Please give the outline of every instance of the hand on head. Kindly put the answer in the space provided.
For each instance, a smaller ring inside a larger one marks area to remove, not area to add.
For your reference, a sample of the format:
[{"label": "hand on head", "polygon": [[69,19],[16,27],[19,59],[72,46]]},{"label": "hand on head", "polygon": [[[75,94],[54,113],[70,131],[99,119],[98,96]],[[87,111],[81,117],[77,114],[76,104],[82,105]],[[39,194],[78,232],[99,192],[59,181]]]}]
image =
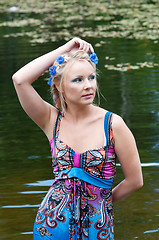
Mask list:
[{"label": "hand on head", "polygon": [[88,52],[92,52],[90,53],[94,52],[94,50],[91,44],[79,38],[76,37],[66,43],[64,46],[65,47],[65,51],[68,52],[74,49],[78,50],[82,50],[88,53]]}]

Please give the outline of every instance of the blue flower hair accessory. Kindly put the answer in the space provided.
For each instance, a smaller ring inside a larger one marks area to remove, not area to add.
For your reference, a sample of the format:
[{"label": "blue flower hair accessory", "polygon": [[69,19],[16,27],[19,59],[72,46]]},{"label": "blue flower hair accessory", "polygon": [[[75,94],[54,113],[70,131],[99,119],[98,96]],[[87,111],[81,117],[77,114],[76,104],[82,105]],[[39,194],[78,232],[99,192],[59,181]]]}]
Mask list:
[{"label": "blue flower hair accessory", "polygon": [[53,65],[53,66],[49,68],[49,71],[50,75],[55,75],[56,73],[56,66]]},{"label": "blue flower hair accessory", "polygon": [[96,54],[97,53],[93,53],[89,55],[90,60],[96,65],[98,64],[98,58]]},{"label": "blue flower hair accessory", "polygon": [[56,62],[58,62],[60,64],[64,62],[64,57],[63,56],[59,56],[58,58],[57,56]]},{"label": "blue flower hair accessory", "polygon": [[48,85],[50,85],[51,87],[52,81],[52,77],[50,77],[48,81]]},{"label": "blue flower hair accessory", "polygon": [[[54,64],[53,66],[49,68],[49,72],[51,76],[48,81],[48,83],[51,87],[52,81],[52,76],[56,74],[56,67]],[[98,64],[98,58],[96,54],[97,53],[93,53],[89,55],[90,60],[96,65]],[[60,64],[62,64],[65,60],[63,56],[59,56],[58,58],[57,56],[56,62]]]},{"label": "blue flower hair accessory", "polygon": [[[56,67],[54,64],[53,66],[49,68],[49,72],[51,76],[48,81],[48,83],[51,87],[52,81],[52,76],[56,74]],[[64,57],[62,56],[58,56],[60,57],[57,57],[56,61],[57,63],[62,64],[64,61]]]},{"label": "blue flower hair accessory", "polygon": [[49,72],[51,76],[48,81],[48,83],[51,87],[52,81],[52,76],[56,74],[56,66],[53,65],[53,66],[49,68]]}]

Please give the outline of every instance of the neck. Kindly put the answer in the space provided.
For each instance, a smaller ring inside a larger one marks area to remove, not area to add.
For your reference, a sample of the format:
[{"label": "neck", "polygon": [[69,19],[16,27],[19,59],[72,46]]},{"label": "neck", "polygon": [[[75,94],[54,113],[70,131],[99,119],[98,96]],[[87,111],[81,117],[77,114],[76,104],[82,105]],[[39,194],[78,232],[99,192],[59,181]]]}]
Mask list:
[{"label": "neck", "polygon": [[78,106],[77,108],[77,104],[74,108],[72,105],[70,108],[68,105],[66,112],[64,116],[67,118],[71,118],[73,122],[77,122],[76,123],[91,115],[93,110],[95,109],[95,106],[92,104],[85,106]]}]

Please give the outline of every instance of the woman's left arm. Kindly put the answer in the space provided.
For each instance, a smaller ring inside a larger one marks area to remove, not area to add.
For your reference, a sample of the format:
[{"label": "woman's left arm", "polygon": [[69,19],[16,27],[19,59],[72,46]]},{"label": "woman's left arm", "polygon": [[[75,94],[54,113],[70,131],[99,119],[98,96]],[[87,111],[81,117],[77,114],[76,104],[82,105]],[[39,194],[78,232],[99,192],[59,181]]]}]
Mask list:
[{"label": "woman's left arm", "polygon": [[113,203],[114,203],[123,199],[136,190],[142,187],[143,185],[143,179],[140,160],[135,140],[133,135],[120,116],[114,114],[112,125],[114,138],[115,142],[115,151],[125,177],[125,179],[121,182],[114,188],[113,189],[112,195],[113,199]]}]

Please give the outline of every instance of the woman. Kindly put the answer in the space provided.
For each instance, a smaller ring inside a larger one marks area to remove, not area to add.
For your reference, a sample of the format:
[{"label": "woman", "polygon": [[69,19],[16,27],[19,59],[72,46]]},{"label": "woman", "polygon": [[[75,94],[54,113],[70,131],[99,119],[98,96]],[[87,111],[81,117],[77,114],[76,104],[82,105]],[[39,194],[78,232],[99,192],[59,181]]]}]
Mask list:
[{"label": "woman", "polygon": [[[34,240],[47,239],[73,239],[89,239],[91,240],[100,239],[114,240],[114,221],[112,204],[123,199],[136,190],[143,186],[143,182],[140,161],[134,138],[132,134],[120,116],[112,113],[93,104],[96,92],[98,92],[96,76],[96,65],[98,60],[91,45],[85,41],[78,38],[74,38],[62,46],[51,52],[36,59],[25,66],[13,75],[13,80],[21,105],[26,112],[32,119],[45,133],[49,141],[52,153],[55,178],[53,183],[42,203],[37,214],[34,226]],[[55,104],[55,107],[47,103],[40,97],[31,84],[46,71],[50,67],[51,78],[49,80]],[[119,160],[125,177],[125,179],[112,189],[115,172],[115,164],[116,156]]]}]

